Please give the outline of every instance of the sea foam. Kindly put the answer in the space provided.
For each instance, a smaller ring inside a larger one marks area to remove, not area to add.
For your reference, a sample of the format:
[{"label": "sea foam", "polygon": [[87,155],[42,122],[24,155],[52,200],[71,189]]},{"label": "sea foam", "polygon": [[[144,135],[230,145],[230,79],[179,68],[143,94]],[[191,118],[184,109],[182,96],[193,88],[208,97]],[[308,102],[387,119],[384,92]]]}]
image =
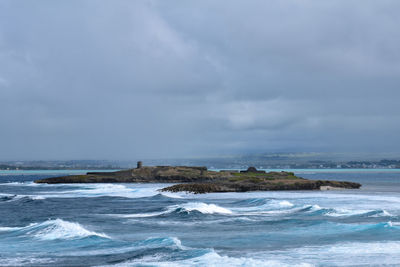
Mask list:
[{"label": "sea foam", "polygon": [[54,220],[48,220],[44,222],[40,223],[32,223],[27,226],[23,227],[0,227],[0,231],[5,232],[15,231],[19,232],[21,236],[25,236],[42,240],[71,239],[77,239],[92,236],[96,236],[104,238],[111,238],[103,233],[99,233],[85,229],[83,226],[78,223],[65,221],[61,219],[56,219]]},{"label": "sea foam", "polygon": [[143,257],[137,260],[132,260],[122,263],[114,265],[112,266],[150,266],[171,267],[180,266],[184,267],[189,266],[204,266],[219,267],[230,266],[257,267],[261,266],[278,267],[287,267],[291,266],[296,267],[308,267],[315,266],[307,263],[287,263],[276,260],[264,259],[256,259],[248,257],[236,257],[222,256],[216,252],[212,249],[202,250],[202,255],[195,255],[200,253],[198,251],[194,251],[194,256],[190,258],[182,260],[170,261],[166,261],[162,255],[158,255]]},{"label": "sea foam", "polygon": [[197,211],[204,214],[232,214],[232,211],[226,208],[224,208],[214,204],[208,204],[201,202],[190,202],[180,205],[175,205],[170,207],[170,209],[180,210],[182,213],[182,211],[187,212]]},{"label": "sea foam", "polygon": [[113,215],[115,216],[128,218],[151,217],[157,216],[174,213],[184,213],[199,212],[203,214],[216,214],[229,215],[234,213],[230,210],[214,204],[209,204],[201,202],[189,202],[187,203],[181,204],[168,206],[164,211],[158,212],[141,213],[133,214],[125,214]]}]

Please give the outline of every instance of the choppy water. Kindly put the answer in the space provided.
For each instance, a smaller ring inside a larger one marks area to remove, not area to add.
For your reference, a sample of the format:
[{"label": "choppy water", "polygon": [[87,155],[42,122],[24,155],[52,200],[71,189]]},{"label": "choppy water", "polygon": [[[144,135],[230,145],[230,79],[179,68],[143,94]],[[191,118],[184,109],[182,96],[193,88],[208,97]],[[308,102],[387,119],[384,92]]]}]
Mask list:
[{"label": "choppy water", "polygon": [[164,266],[362,266],[369,265],[400,266],[400,172],[323,173],[303,172],[301,176],[313,179],[331,179],[357,181],[365,186],[360,190],[335,191],[226,193],[199,195],[180,193],[174,194],[157,192],[166,184],[100,184],[56,185],[34,184],[32,180],[49,176],[49,174],[24,175],[18,174],[0,174],[0,266]]}]

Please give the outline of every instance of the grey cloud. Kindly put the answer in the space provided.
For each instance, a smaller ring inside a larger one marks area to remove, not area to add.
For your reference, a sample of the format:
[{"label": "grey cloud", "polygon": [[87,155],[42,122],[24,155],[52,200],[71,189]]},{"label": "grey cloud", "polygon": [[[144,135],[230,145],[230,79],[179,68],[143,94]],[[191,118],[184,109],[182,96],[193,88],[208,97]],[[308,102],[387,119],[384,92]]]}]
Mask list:
[{"label": "grey cloud", "polygon": [[392,152],[400,148],[396,141],[399,130],[400,109],[398,105],[400,75],[400,34],[398,30],[400,5],[397,1],[250,1],[184,1],[10,1],[0,2],[0,117],[1,159],[101,158],[106,159],[128,159],[146,157],[174,157],[207,155],[253,151],[363,151]]}]

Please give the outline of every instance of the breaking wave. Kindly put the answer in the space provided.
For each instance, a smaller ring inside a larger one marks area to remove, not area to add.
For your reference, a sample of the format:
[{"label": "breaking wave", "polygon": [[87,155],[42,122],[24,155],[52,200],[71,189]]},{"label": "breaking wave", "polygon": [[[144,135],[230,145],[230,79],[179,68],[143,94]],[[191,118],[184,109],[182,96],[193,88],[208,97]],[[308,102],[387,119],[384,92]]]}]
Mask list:
[{"label": "breaking wave", "polygon": [[375,210],[351,209],[337,208],[322,208],[318,205],[308,205],[310,206],[306,206],[301,210],[308,212],[312,214],[318,214],[331,217],[356,217],[354,216],[361,217],[395,217],[395,216],[385,210],[381,209]]},{"label": "breaking wave", "polygon": [[150,256],[128,261],[121,263],[113,265],[114,266],[161,266],[159,267],[168,266],[239,266],[248,267],[259,266],[282,267],[287,267],[291,266],[298,267],[306,267],[315,266],[307,263],[286,263],[276,260],[259,259],[255,259],[248,257],[236,257],[222,256],[212,249],[200,251],[195,251],[186,259],[182,259],[174,261],[168,260],[168,258],[163,255]]},{"label": "breaking wave", "polygon": [[[153,196],[160,195],[159,189],[166,186],[165,185],[139,186],[132,184],[128,185],[118,184],[62,184],[50,185],[44,184],[24,183],[17,182],[13,183],[8,183],[3,185],[22,186],[34,186],[37,188],[45,188],[47,191],[38,191],[36,196],[27,196],[34,200],[38,199],[55,198],[79,198],[100,197],[107,196],[112,197],[135,198],[151,197]],[[180,196],[172,193],[167,193],[163,192],[162,195],[172,198],[181,198]],[[8,196],[0,195],[0,202],[6,200]]]},{"label": "breaking wave", "polygon": [[38,195],[25,195],[7,194],[4,194],[0,195],[0,203],[3,202],[8,202],[20,200],[41,200],[45,199],[45,197]]},{"label": "breaking wave", "polygon": [[385,210],[357,210],[337,208],[323,208],[318,205],[296,205],[288,201],[284,200],[282,201],[272,201],[258,206],[234,207],[229,208],[223,207],[213,204],[209,204],[201,202],[191,202],[169,206],[161,211],[143,213],[127,214],[110,214],[113,216],[128,218],[140,218],[162,216],[178,214],[183,214],[194,215],[199,213],[206,215],[212,214],[217,215],[240,216],[283,216],[292,215],[317,216],[340,217],[353,217],[357,216],[362,217],[397,217]]},{"label": "breaking wave", "polygon": [[203,214],[220,214],[225,215],[234,214],[231,210],[219,206],[214,204],[208,204],[201,202],[189,202],[189,203],[174,205],[167,207],[166,210],[159,212],[142,213],[132,214],[127,214],[125,215],[121,214],[116,216],[130,218],[147,217],[151,217],[169,214],[175,213],[176,214],[189,214],[193,212],[197,212]]},{"label": "breaking wave", "polygon": [[78,223],[65,221],[61,219],[56,219],[54,220],[48,220],[44,222],[40,223],[33,223],[23,227],[0,227],[0,234],[11,234],[14,236],[21,236],[44,240],[71,239],[78,239],[93,236],[104,238],[111,238],[103,233],[99,233],[85,229],[83,226]]},{"label": "breaking wave", "polygon": [[179,212],[188,212],[197,211],[203,214],[232,214],[232,211],[214,204],[208,204],[201,202],[189,202],[191,203],[186,203],[184,204],[171,206],[170,209],[172,209]]}]

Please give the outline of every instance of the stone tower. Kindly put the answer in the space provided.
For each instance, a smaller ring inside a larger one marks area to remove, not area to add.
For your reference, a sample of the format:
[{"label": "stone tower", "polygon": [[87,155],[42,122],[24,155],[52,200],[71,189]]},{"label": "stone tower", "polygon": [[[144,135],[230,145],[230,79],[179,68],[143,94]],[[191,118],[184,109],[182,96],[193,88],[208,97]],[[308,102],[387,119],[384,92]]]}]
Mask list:
[{"label": "stone tower", "polygon": [[142,161],[138,161],[137,164],[137,169],[143,168],[142,167]]}]

